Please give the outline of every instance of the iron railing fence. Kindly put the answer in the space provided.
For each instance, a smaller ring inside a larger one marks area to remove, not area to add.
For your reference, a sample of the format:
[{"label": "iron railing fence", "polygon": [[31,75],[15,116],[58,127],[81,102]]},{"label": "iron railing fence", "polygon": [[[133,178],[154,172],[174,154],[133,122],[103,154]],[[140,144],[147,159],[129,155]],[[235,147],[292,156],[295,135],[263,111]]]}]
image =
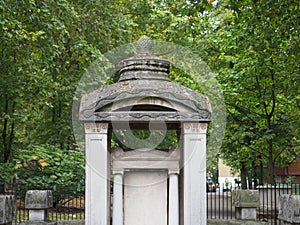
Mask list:
[{"label": "iron railing fence", "polygon": [[[84,214],[85,205],[84,204],[84,197],[85,189],[84,184],[80,184],[71,187],[61,186],[54,186],[50,188],[28,186],[15,184],[9,192],[9,193],[14,194],[17,200],[17,216],[14,224],[24,221],[28,221],[29,217],[28,212],[25,208],[25,195],[27,190],[52,190],[54,202],[53,208],[50,209],[48,213],[50,220],[83,220],[85,215]],[[283,223],[278,220],[279,200],[279,196],[282,194],[289,194],[300,195],[300,184],[278,184],[276,185],[262,185],[255,188],[259,191],[260,197],[260,206],[257,212],[257,220],[266,221],[271,225],[280,225]],[[211,189],[207,192],[206,202],[207,200],[207,219],[235,220],[235,208],[232,199],[232,191],[240,187],[226,186],[221,186],[217,188]]]},{"label": "iron railing fence", "polygon": [[207,190],[207,218],[210,219],[218,219],[227,220],[234,219],[235,217],[235,209],[232,203],[232,192],[235,188],[232,186],[227,186],[223,185],[219,187]]},{"label": "iron railing fence", "polygon": [[17,202],[17,209],[16,218],[14,222],[16,225],[20,222],[27,221],[29,220],[29,211],[25,207],[25,196],[27,190],[52,190],[53,200],[53,207],[48,210],[48,215],[49,219],[54,221],[61,220],[84,220],[85,200],[84,198],[85,194],[85,188],[84,184],[78,184],[74,186],[56,186],[50,187],[32,186],[28,186],[24,185],[14,184],[11,188],[10,193],[14,194]]},{"label": "iron railing fence", "polygon": [[[282,194],[289,194],[300,195],[300,184],[277,184],[275,185],[262,185],[255,188],[259,191],[260,199],[260,205],[257,211],[257,220],[266,221],[270,224],[275,225],[282,225],[281,221],[278,219],[279,203],[279,196]],[[226,186],[227,187],[221,186],[220,188],[210,189],[207,193],[207,218],[210,219],[235,220],[235,208],[233,204],[232,197],[232,191],[240,187]]]}]

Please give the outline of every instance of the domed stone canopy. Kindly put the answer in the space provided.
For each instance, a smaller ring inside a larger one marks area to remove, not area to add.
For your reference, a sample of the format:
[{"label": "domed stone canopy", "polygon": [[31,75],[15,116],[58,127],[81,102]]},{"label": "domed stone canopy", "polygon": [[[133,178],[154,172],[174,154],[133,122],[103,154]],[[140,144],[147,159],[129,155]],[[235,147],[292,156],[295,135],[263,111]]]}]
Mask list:
[{"label": "domed stone canopy", "polygon": [[144,122],[154,121],[177,122],[187,121],[194,122],[209,122],[211,119],[211,106],[207,97],[197,92],[176,83],[171,82],[169,75],[170,62],[152,54],[152,45],[151,41],[148,37],[144,36],[138,42],[138,53],[133,57],[126,59],[121,62],[120,78],[118,82],[101,88],[84,96],[81,101],[80,114],[80,120],[85,121],[114,122],[114,121],[125,122],[131,121]]}]

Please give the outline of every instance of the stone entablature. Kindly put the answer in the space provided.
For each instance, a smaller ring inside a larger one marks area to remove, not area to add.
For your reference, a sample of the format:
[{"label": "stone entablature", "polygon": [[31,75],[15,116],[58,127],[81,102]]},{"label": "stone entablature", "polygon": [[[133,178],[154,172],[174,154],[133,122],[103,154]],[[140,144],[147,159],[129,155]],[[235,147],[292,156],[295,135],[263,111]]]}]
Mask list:
[{"label": "stone entablature", "polygon": [[120,148],[112,150],[113,166],[113,173],[116,171],[121,171],[129,169],[131,170],[138,169],[142,170],[147,169],[167,170],[174,173],[179,173],[179,165],[180,153],[178,149],[168,151],[164,151],[149,149],[138,149],[130,151],[125,151]]}]

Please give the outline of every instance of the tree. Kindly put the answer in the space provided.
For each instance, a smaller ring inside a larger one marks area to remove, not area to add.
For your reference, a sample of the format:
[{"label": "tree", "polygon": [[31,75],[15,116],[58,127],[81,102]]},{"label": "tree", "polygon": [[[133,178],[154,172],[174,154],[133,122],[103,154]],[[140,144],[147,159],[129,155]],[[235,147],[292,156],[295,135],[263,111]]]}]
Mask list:
[{"label": "tree", "polygon": [[260,182],[266,181],[275,184],[274,166],[286,166],[295,160],[299,153],[299,118],[298,114],[299,108],[297,101],[299,93],[299,62],[299,53],[297,3],[293,1],[278,2],[260,1],[230,1],[227,11],[231,14],[230,20],[222,21],[216,33],[220,41],[217,46],[220,50],[220,74],[219,79],[225,91],[228,115],[227,136],[222,154],[229,164],[236,168],[242,169],[242,174],[252,173],[258,178],[253,169],[267,164],[266,176],[262,177],[265,171],[261,170]]},{"label": "tree", "polygon": [[[59,145],[62,150],[76,149],[76,144],[72,135],[71,122],[72,102],[77,83],[85,69],[89,64],[100,56],[102,51],[122,42],[122,38],[127,40],[129,35],[125,29],[118,30],[121,26],[126,27],[128,21],[115,9],[116,3],[103,1],[90,1],[87,5],[85,1],[68,1],[64,0],[52,1],[48,0],[44,1],[21,1],[1,0],[0,4],[1,16],[0,31],[1,68],[0,77],[0,110],[1,114],[0,125],[2,136],[0,143],[0,161],[10,167],[14,157],[18,152],[30,146],[44,144]],[[9,175],[5,181],[11,180]]]},{"label": "tree", "polygon": [[[73,150],[77,148],[71,129],[71,117],[73,96],[77,83],[90,64],[104,53],[120,45],[135,41],[144,34],[156,40],[170,41],[187,47],[197,54],[218,74],[219,82],[223,85],[228,115],[227,136],[220,154],[234,168],[243,170],[243,174],[253,178],[262,177],[262,171],[253,170],[254,166],[259,169],[268,164],[269,182],[274,183],[273,171],[274,166],[283,166],[293,162],[299,151],[299,39],[299,25],[298,4],[295,0],[281,1],[244,0],[210,1],[120,1],[47,0],[43,1],[26,0],[22,1],[0,0],[1,19],[0,24],[1,75],[0,84],[0,127],[2,136],[0,142],[0,162],[5,163],[13,162],[13,158],[21,151],[32,146],[58,146],[62,150]],[[178,69],[172,79],[192,88],[199,82]],[[213,92],[217,84],[208,79],[202,84],[210,87]],[[218,157],[219,153],[213,151],[211,157]],[[9,163],[9,169],[8,174],[14,173]],[[7,175],[7,180],[11,179],[11,175]]]}]

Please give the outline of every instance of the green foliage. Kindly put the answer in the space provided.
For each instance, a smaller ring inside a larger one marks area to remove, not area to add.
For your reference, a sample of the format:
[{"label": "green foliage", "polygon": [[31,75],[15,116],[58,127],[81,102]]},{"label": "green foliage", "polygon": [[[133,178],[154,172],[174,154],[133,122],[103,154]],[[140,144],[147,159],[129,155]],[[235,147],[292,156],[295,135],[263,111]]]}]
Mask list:
[{"label": "green foliage", "polygon": [[49,144],[54,145],[59,145],[61,149],[67,150],[77,148],[72,133],[71,122],[72,102],[77,83],[85,70],[91,63],[102,55],[101,53],[128,40],[129,36],[127,28],[128,22],[122,14],[115,9],[117,3],[101,1],[73,1],[59,0],[33,1],[29,0],[21,1],[12,1],[8,0],[0,2],[0,55],[1,59],[0,84],[0,128],[2,135],[0,142],[0,162],[10,162],[21,149],[26,149],[33,145]]},{"label": "green foliage", "polygon": [[0,177],[0,184],[4,184],[11,181],[15,176],[16,169],[14,168],[14,164],[12,163],[0,163],[0,172],[1,170]]},{"label": "green foliage", "polygon": [[16,163],[15,166],[17,176],[19,180],[19,184],[25,184],[29,186],[33,186],[37,185],[42,187],[51,187],[55,185],[61,185],[70,186],[75,185],[79,183],[84,183],[84,156],[82,151],[76,150],[63,150],[56,146],[52,145],[33,145],[26,149],[19,150],[19,153],[15,159]]},{"label": "green foliage", "polygon": [[134,149],[145,148],[163,150],[168,150],[176,148],[178,145],[178,139],[176,130],[132,130],[128,131],[122,130],[115,130],[113,133],[113,147],[120,147],[125,150],[132,150]]},{"label": "green foliage", "polygon": [[[271,183],[273,182],[272,171],[275,166],[285,166],[293,162],[299,154],[299,129],[300,125],[299,116],[299,63],[299,6],[296,0],[278,1],[228,1],[158,1],[154,0],[132,1],[106,1],[102,0],[92,1],[47,0],[43,1],[27,0],[22,1],[2,0],[0,4],[0,129],[1,133],[0,146],[0,162],[9,164],[1,164],[1,182],[7,181],[14,177],[15,170],[12,164],[15,158],[32,166],[33,170],[23,165],[17,171],[24,171],[24,180],[31,178],[28,174],[41,173],[40,178],[33,177],[31,182],[52,183],[71,182],[75,178],[67,173],[54,176],[54,170],[49,169],[60,162],[54,159],[62,159],[67,169],[66,154],[77,154],[76,145],[72,132],[71,123],[72,102],[77,83],[90,64],[111,49],[136,40],[142,35],[147,35],[159,41],[170,41],[190,48],[192,53],[198,54],[218,76],[218,80],[224,92],[227,110],[227,125],[226,136],[220,153],[213,151],[213,145],[208,146],[209,166],[211,173],[216,169],[216,158],[220,156],[235,169],[245,169],[250,177],[257,178],[262,171],[255,169],[267,165]],[[202,62],[190,62],[187,69],[172,67],[170,79],[198,91],[208,90],[214,108],[225,110],[219,103],[220,96],[218,83],[210,78],[206,64],[199,71],[191,70],[191,66]],[[166,149],[166,143],[176,143],[175,134],[169,134],[161,147]],[[61,156],[48,158],[52,151]],[[221,134],[213,136],[213,142],[217,142]],[[178,63],[186,56],[178,54]],[[200,80],[195,78],[197,74],[203,75]],[[117,79],[117,75],[108,81],[113,82]],[[31,157],[37,155],[38,161]],[[40,154],[35,155],[33,149]]]}]

